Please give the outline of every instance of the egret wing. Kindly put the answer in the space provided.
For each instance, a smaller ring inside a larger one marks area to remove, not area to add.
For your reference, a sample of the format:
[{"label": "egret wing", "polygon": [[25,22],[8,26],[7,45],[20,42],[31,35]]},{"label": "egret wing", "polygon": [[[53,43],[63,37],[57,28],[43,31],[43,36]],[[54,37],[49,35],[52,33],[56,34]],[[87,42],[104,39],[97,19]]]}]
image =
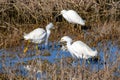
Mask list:
[{"label": "egret wing", "polygon": [[31,39],[31,40],[34,39],[43,39],[44,38],[46,34],[45,30],[41,28],[38,28],[29,33],[24,36],[24,37],[26,40]]},{"label": "egret wing", "polygon": [[83,55],[83,58],[88,58],[90,55],[92,51],[92,49],[87,45],[81,41],[77,41],[73,43],[72,46],[76,47],[74,48],[73,48],[75,52],[75,53],[77,56],[82,58]]},{"label": "egret wing", "polygon": [[75,23],[83,25],[85,24],[83,19],[78,15],[78,13],[72,10],[68,10],[70,11],[67,11],[66,16],[67,14],[67,19],[68,17],[71,23]]}]

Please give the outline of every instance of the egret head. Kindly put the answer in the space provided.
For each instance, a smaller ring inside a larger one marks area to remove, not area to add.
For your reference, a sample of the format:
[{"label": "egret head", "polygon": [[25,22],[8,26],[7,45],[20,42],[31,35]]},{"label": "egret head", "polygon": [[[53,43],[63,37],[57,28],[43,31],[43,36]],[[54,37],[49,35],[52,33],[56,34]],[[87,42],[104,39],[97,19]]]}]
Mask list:
[{"label": "egret head", "polygon": [[67,12],[67,10],[63,10],[59,13],[61,14],[56,15],[54,18],[55,20],[58,16],[62,15]]},{"label": "egret head", "polygon": [[67,10],[62,10],[60,14],[63,14],[67,12]]},{"label": "egret head", "polygon": [[72,39],[68,36],[65,36],[61,38],[60,42],[64,43],[64,42],[68,43],[72,43]]},{"label": "egret head", "polygon": [[46,27],[46,30],[54,29],[54,27],[53,23],[49,23]]}]

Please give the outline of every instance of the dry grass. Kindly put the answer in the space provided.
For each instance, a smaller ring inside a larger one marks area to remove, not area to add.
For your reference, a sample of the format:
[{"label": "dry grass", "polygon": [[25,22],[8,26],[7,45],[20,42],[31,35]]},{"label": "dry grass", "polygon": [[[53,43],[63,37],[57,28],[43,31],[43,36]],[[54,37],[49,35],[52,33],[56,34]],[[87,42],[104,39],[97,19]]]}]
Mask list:
[{"label": "dry grass", "polygon": [[[118,0],[6,0],[2,1],[2,0],[0,2],[0,48],[6,48],[15,47],[20,45],[23,44],[22,37],[24,32],[29,32],[38,27],[45,27],[49,22],[53,22],[56,28],[52,33],[50,37],[50,41],[57,41],[64,35],[68,35],[75,39],[76,40],[80,40],[86,43],[91,46],[97,46],[97,43],[106,41],[111,40],[118,43],[119,46],[120,44],[120,1]],[[41,69],[47,73],[47,79],[56,80],[78,80],[82,78],[81,76],[82,74],[80,65],[76,67],[78,68],[76,69],[69,65],[66,60],[65,59],[61,59],[60,61],[54,64],[51,64],[46,61],[40,61],[43,63],[39,69]],[[54,17],[58,14],[59,14],[62,9],[72,9],[78,12],[86,21],[86,26],[91,28],[87,30],[86,29],[86,33],[83,32],[83,30],[79,31],[75,27],[75,31],[71,28],[73,25],[69,23],[62,18],[60,17],[55,19]],[[109,71],[106,66],[106,68],[97,72],[90,72],[89,69],[84,69],[84,80],[104,80],[102,79],[109,80],[119,80],[119,77],[112,76],[114,72],[119,71],[117,68],[120,63],[119,59],[120,59],[118,56],[118,61]],[[13,70],[10,75],[6,74],[0,74],[1,75],[0,79],[8,80],[7,78],[16,80],[20,77],[20,80],[29,80],[29,78],[21,79],[25,77],[18,76],[16,77],[15,71]],[[21,57],[25,57],[27,55],[20,55]],[[36,63],[36,61],[33,61],[32,65]],[[4,67],[8,70],[9,68]],[[19,65],[23,65],[25,64],[21,64]]]},{"label": "dry grass", "polygon": [[[5,0],[0,2],[0,37],[0,45],[1,49],[3,46],[4,48],[13,46],[13,42],[15,46],[20,44],[21,43],[20,39],[22,38],[23,32],[28,32],[40,26],[41,27],[43,27],[50,22],[52,22],[55,24],[56,28],[55,33],[58,34],[57,36],[52,34],[54,36],[51,40],[56,39],[59,37],[60,38],[64,33],[64,35],[68,35],[70,33],[71,33],[70,35],[75,35],[75,32],[72,32],[71,28],[69,26],[67,21],[63,21],[63,19],[62,18],[62,22],[59,23],[55,21],[59,19],[55,19],[54,16],[58,14],[59,14],[62,9],[73,9],[79,13],[86,21],[86,26],[91,27],[90,31],[94,31],[90,36],[93,34],[97,35],[101,37],[111,35],[110,33],[115,33],[113,36],[119,37],[120,31],[120,8],[120,2],[116,0],[103,0],[105,1],[99,0],[59,0],[53,1],[55,0],[46,1],[48,0],[39,0],[41,1],[35,0],[26,0],[28,1],[20,0]],[[80,39],[83,39],[84,35],[85,34],[81,32],[80,36],[76,36]],[[66,29],[69,29],[67,32]],[[120,39],[117,40],[120,41]],[[78,34],[77,32],[76,35]]]}]

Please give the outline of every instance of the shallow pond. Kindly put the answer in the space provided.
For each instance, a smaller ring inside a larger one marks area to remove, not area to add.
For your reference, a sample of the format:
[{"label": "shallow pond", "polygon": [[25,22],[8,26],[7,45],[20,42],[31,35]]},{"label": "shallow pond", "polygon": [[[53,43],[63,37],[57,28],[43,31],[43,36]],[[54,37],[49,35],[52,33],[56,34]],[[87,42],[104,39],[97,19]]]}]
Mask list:
[{"label": "shallow pond", "polygon": [[[27,64],[29,61],[39,59],[43,60],[47,60],[49,63],[53,64],[57,62],[58,61],[59,61],[64,58],[64,59],[70,57],[72,57],[69,52],[65,51],[63,51],[59,48],[61,48],[58,43],[49,43],[49,48],[46,50],[45,51],[43,44],[41,49],[40,47],[39,50],[33,49],[28,50],[25,54],[24,52],[23,54],[24,46],[16,47],[16,49],[11,48],[9,49],[1,49],[0,52],[0,72],[6,72],[4,68],[5,67],[7,67],[11,69],[12,68],[18,68],[22,70],[22,75],[26,75],[26,71],[25,70],[24,65],[17,66],[15,65],[19,63],[23,63]],[[112,43],[112,41],[108,41],[107,43],[100,43],[102,42],[98,43],[98,44],[96,48],[97,49],[99,53],[98,52],[99,57],[99,61],[94,60],[90,59],[87,60],[85,66],[90,68],[91,71],[97,71],[103,69],[104,69],[105,66],[111,67],[115,64],[117,63],[117,59],[120,55],[120,51],[118,46],[117,45]],[[78,64],[82,65],[82,59],[81,59],[73,63],[72,61],[71,64],[74,67],[78,65]],[[120,74],[119,73],[115,73],[115,75],[120,76]],[[120,68],[120,63],[119,65],[118,63],[119,67],[117,68]],[[32,47],[36,47],[34,46],[36,45],[32,46]],[[89,61],[90,63],[87,62]]]}]

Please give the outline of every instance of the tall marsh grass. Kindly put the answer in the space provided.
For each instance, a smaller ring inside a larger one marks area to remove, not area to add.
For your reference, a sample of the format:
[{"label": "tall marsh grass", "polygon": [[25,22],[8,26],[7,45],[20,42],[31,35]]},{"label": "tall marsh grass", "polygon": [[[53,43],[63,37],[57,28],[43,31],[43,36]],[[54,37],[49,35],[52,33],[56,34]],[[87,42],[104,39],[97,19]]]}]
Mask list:
[{"label": "tall marsh grass", "polygon": [[[47,23],[52,22],[55,24],[57,31],[56,29],[56,34],[58,33],[58,29],[62,27],[63,33],[64,32],[63,28],[64,29],[68,27],[67,22],[62,19],[62,23],[58,23],[59,20],[57,20],[62,18],[60,17],[57,19],[55,19],[55,16],[59,14],[61,10],[66,9],[72,9],[78,12],[86,21],[86,26],[90,26],[91,27],[98,33],[97,31],[101,32],[98,34],[105,33],[106,35],[106,31],[109,29],[109,31],[113,31],[113,27],[116,33],[118,32],[119,35],[120,31],[119,27],[120,23],[120,1],[116,0],[26,0],[28,1],[22,0],[3,0],[5,1],[0,1],[0,41],[0,47],[8,47],[12,46],[13,44],[11,43],[17,43],[13,45],[15,45],[19,45],[20,40],[23,34],[23,32],[28,32],[38,27],[44,27]],[[60,24],[63,24],[63,23],[67,23],[65,24],[60,26]],[[101,27],[102,29],[103,31],[101,31]],[[17,36],[15,35],[18,34]],[[13,39],[14,37],[14,41]],[[117,32],[116,31],[117,29]]]},{"label": "tall marsh grass", "polygon": [[[118,43],[118,47],[120,44],[120,1],[118,0],[1,0],[0,3],[0,48],[7,48],[19,46],[19,45],[24,44],[23,40],[22,40],[24,32],[29,32],[38,27],[42,27],[45,28],[46,24],[50,23],[48,22],[53,22],[56,28],[53,32],[50,37],[50,41],[57,41],[64,35],[69,35],[73,36],[75,40],[80,40],[85,42],[91,46],[97,46],[98,41],[99,42],[105,42],[109,40],[111,40]],[[120,75],[118,67],[120,66],[120,57],[118,54],[117,62],[110,68],[109,69],[106,65],[104,69],[103,69],[96,72],[91,72],[89,68],[82,67],[79,64],[76,68],[72,66],[69,64],[73,61],[72,60],[71,58],[66,58],[68,59],[62,58],[63,59],[57,61],[56,63],[52,64],[47,61],[44,61],[40,60],[41,62],[39,68],[36,63],[37,61],[36,60],[30,61],[30,65],[36,67],[44,73],[47,75],[42,75],[41,80],[93,80],[119,80],[120,78],[120,77],[116,76],[113,76],[114,72],[118,72]],[[55,16],[59,14],[62,9],[72,9],[82,16],[82,18],[86,20],[86,26],[91,28],[86,31],[86,34],[82,31],[78,32],[71,29],[72,25],[71,25],[61,17],[59,17],[55,18]],[[36,75],[33,76],[35,77],[30,77],[31,74],[35,74],[35,72],[31,71],[28,77],[26,76],[17,75],[16,71],[17,72],[22,72],[18,70],[15,68],[19,65],[27,65],[24,63],[18,63],[20,64],[16,64],[14,69],[6,66],[2,66],[4,67],[3,71],[8,71],[8,73],[4,74],[3,75],[1,71],[0,74],[0,79],[3,80],[36,80]],[[20,58],[28,56],[26,55],[28,54],[20,54]],[[6,59],[6,56],[2,56],[2,58]],[[0,61],[4,64],[4,60]],[[81,77],[83,72],[84,73],[83,77]],[[82,71],[82,68],[83,68],[84,71]],[[105,64],[108,65],[110,64]]]}]

